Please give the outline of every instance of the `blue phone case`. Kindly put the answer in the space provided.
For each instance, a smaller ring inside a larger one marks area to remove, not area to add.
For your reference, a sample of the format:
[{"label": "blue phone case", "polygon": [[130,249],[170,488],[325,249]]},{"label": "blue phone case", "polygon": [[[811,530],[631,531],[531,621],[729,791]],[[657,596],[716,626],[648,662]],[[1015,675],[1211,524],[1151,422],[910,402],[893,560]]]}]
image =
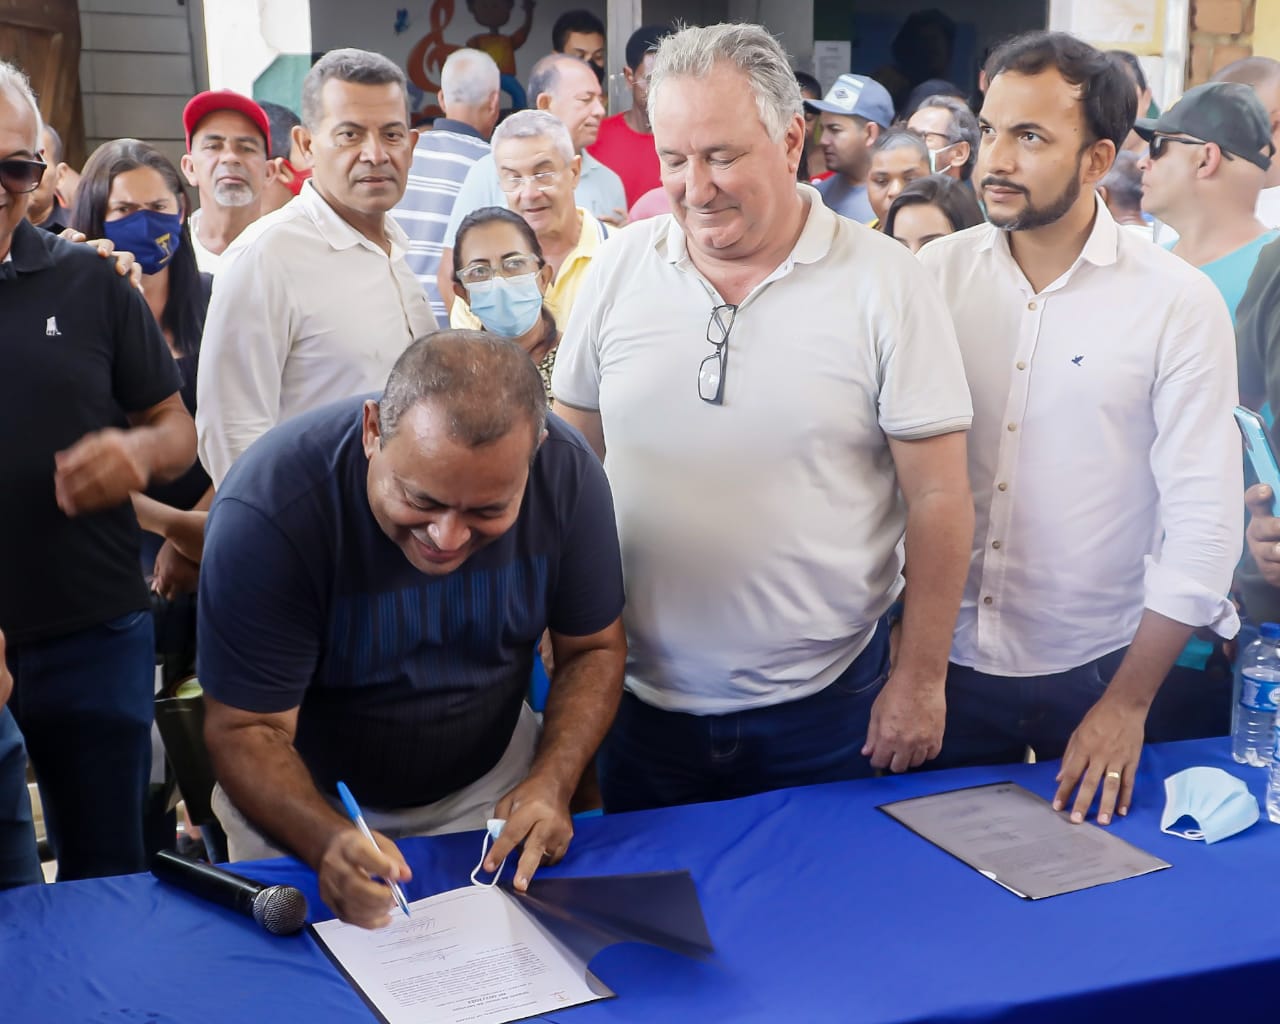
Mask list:
[{"label": "blue phone case", "polygon": [[1280,469],[1270,443],[1265,425],[1258,413],[1238,405],[1233,412],[1243,438],[1246,455],[1259,481],[1272,489],[1273,497],[1272,515],[1280,515]]}]

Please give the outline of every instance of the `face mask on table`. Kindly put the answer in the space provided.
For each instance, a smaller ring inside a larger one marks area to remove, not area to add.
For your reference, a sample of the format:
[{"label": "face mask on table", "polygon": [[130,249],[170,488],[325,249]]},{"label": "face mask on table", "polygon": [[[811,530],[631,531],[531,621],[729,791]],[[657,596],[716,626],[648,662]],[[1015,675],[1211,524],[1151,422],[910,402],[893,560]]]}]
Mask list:
[{"label": "face mask on table", "polygon": [[[1188,768],[1166,778],[1165,783],[1166,801],[1161,820],[1161,830],[1165,833],[1193,840],[1201,839],[1210,844],[1232,836],[1250,827],[1259,819],[1260,813],[1257,801],[1243,781],[1221,769],[1201,766]],[[1190,817],[1197,827],[1174,830],[1172,826],[1183,817]]]}]

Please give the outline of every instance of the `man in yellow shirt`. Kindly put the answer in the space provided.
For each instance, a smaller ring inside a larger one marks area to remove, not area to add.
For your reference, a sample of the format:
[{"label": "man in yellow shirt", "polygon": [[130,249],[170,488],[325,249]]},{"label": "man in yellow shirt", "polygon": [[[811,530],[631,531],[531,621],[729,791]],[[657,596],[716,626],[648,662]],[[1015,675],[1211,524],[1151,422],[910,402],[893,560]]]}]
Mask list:
[{"label": "man in yellow shirt", "polygon": [[[574,152],[572,140],[564,124],[545,111],[529,110],[516,113],[501,124],[493,136],[492,146],[500,184],[511,210],[523,217],[534,231],[546,265],[551,268],[551,278],[543,293],[545,305],[559,327],[565,325],[591,260],[609,230],[587,210],[574,204],[574,192],[580,172],[581,157]],[[454,302],[450,317],[451,326],[510,334],[510,327],[496,320],[490,324],[470,309],[469,295]],[[545,372],[549,374],[554,358],[554,345],[544,360]]]}]

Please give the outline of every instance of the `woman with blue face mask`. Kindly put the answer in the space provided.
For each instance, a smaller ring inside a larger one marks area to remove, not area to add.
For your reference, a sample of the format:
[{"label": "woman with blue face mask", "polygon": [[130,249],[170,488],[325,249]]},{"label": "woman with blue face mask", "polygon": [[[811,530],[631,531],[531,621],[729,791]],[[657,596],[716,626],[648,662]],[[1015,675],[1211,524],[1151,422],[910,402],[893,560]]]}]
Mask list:
[{"label": "woman with blue face mask", "polygon": [[550,379],[560,335],[554,318],[544,299],[552,280],[552,267],[547,263],[533,228],[518,214],[503,208],[486,206],[467,216],[459,226],[454,247],[454,291],[464,304],[455,303],[454,311],[467,310],[484,330],[514,339],[538,365],[550,398]]}]

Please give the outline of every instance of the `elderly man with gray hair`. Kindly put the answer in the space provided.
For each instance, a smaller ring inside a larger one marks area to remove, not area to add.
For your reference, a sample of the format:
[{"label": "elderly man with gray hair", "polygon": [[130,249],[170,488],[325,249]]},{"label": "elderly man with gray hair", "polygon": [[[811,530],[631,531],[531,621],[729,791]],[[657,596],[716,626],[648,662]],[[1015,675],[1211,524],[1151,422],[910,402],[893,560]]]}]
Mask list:
[{"label": "elderly man with gray hair", "polygon": [[392,214],[409,238],[408,264],[425,289],[438,322],[448,319],[437,281],[444,235],[457,196],[471,166],[489,153],[488,140],[498,120],[500,96],[500,72],[492,57],[481,51],[464,48],[452,52],[443,64],[438,101],[445,115],[436,119],[430,131],[422,133],[414,150],[404,195]]},{"label": "elderly man with gray hair", "polygon": [[[553,379],[558,412],[582,431],[602,458],[615,495],[626,586],[629,653],[624,701],[598,761],[606,812],[733,797],[773,788],[906,770],[937,755],[944,725],[947,657],[969,559],[974,517],[964,457],[971,406],[952,324],[938,291],[903,245],[829,211],[815,190],[794,180],[806,137],[799,88],[779,43],[759,25],[728,24],[684,29],[662,40],[653,65],[648,105],[671,214],[630,226],[596,254],[568,324]],[[901,600],[901,627],[891,663],[890,633]],[[903,594],[903,537],[910,584]]]},{"label": "elderly man with gray hair", "polygon": [[953,96],[939,94],[926,97],[908,120],[908,127],[923,137],[930,153],[930,173],[941,173],[958,180],[968,182],[976,162],[980,141],[980,134],[977,119],[965,102]]},{"label": "elderly man with gray hair", "polygon": [[[569,131],[558,119],[543,111],[516,112],[499,127],[493,137],[493,156],[498,169],[499,183],[510,209],[519,214],[533,228],[546,263],[551,269],[551,279],[543,298],[557,324],[566,323],[584,281],[589,264],[610,230],[583,207],[575,204],[575,191],[581,175],[582,156],[575,153]],[[451,309],[452,326],[506,333],[497,323],[485,323],[484,315],[472,310],[466,301],[458,298]]]},{"label": "elderly man with gray hair", "polygon": [[294,202],[246,229],[231,246],[210,305],[202,345],[197,417],[200,457],[216,488],[249,445],[277,423],[323,404],[376,389],[409,343],[437,326],[426,295],[407,263],[408,238],[389,213],[402,197],[418,133],[410,128],[405,73],[382,54],[345,48],[327,53],[307,73],[302,92],[302,123],[292,131],[315,171]]},{"label": "elderly man with gray hair", "polygon": [[[617,225],[625,223],[627,206],[624,187],[618,175],[591,155],[586,148],[595,143],[605,111],[600,84],[590,64],[562,53],[553,53],[539,60],[531,72],[528,91],[537,110],[545,111],[563,123],[568,130],[575,151],[582,159],[575,191],[575,202],[598,219]],[[446,306],[450,305],[452,251],[459,226],[467,215],[480,208],[505,205],[505,194],[499,183],[497,167],[491,154],[472,166],[457,197],[445,235],[438,285]]]}]

